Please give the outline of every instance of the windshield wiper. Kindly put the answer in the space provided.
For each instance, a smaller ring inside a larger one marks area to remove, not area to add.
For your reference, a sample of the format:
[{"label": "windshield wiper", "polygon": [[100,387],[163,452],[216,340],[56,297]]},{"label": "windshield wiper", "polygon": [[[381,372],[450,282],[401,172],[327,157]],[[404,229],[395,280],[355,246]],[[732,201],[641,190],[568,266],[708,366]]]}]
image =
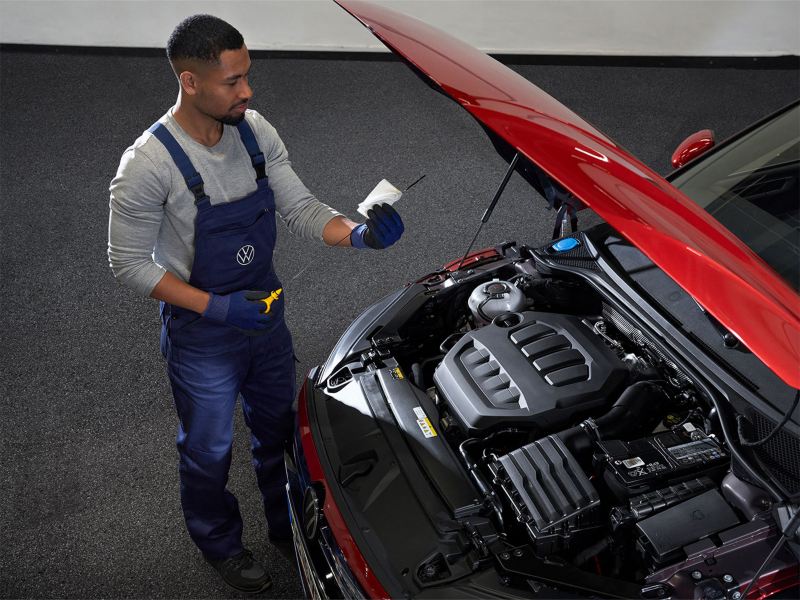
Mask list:
[{"label": "windshield wiper", "polygon": [[697,300],[692,297],[692,299],[710,323],[720,336],[725,347],[729,349],[737,349],[741,344],[740,340],[701,305]]},{"label": "windshield wiper", "polygon": [[494,209],[512,174],[516,167],[520,155],[517,151],[511,161],[502,181],[493,198],[490,204],[485,211],[482,217],[478,228],[467,250],[456,268],[456,271],[460,269],[470,252],[483,226],[489,219]]}]

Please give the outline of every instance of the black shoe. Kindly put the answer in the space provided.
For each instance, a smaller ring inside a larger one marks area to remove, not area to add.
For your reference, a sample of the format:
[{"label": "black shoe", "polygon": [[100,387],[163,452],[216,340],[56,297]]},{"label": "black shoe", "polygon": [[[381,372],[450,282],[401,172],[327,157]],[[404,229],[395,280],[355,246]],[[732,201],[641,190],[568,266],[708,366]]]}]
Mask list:
[{"label": "black shoe", "polygon": [[221,576],[225,583],[238,591],[249,593],[260,592],[269,588],[272,583],[271,578],[262,565],[255,560],[251,552],[245,549],[238,555],[224,559],[214,560],[207,560]]}]

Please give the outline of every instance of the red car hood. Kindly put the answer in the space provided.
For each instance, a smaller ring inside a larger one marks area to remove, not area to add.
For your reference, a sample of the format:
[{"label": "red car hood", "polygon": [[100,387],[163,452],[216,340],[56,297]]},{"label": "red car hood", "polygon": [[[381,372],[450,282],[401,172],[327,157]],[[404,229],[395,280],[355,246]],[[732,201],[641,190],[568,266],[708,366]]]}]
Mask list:
[{"label": "red car hood", "polygon": [[800,297],[747,246],[672,185],[580,117],[527,80],[485,54],[438,29],[385,7],[357,0],[336,0],[391,50],[412,65],[423,76],[583,202],[644,253],[789,385],[800,389]]}]

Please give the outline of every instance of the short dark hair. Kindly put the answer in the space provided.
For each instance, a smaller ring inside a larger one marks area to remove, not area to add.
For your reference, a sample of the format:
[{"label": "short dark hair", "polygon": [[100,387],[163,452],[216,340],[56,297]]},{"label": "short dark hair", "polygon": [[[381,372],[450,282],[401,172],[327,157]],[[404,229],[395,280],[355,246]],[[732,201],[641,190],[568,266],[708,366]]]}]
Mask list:
[{"label": "short dark hair", "polygon": [[214,16],[205,14],[197,14],[186,18],[176,26],[167,43],[166,51],[169,61],[174,66],[175,62],[184,59],[197,60],[205,62],[218,62],[221,53],[225,50],[236,50],[242,48],[244,40],[239,31],[228,23]]}]

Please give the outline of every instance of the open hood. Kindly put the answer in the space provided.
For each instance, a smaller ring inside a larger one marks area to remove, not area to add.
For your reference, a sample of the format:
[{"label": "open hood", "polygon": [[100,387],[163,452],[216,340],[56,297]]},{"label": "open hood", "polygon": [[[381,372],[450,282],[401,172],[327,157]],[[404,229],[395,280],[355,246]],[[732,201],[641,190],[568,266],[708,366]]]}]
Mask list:
[{"label": "open hood", "polygon": [[766,263],[716,220],[650,168],[633,157],[611,139],[530,82],[487,55],[440,30],[411,17],[379,5],[357,0],[335,0],[430,84],[458,103],[486,128],[511,146],[598,214],[653,261],[790,386],[800,389],[800,298]]}]

